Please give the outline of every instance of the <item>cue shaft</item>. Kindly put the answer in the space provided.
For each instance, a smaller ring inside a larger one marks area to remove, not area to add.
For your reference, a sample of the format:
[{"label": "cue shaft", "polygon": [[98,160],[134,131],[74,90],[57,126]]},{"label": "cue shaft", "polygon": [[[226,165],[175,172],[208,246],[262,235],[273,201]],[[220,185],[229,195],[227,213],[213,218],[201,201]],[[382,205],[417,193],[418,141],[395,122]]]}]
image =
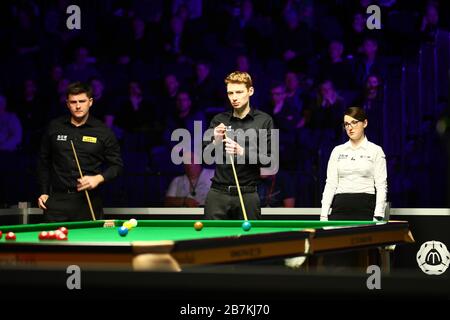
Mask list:
[{"label": "cue shaft", "polygon": [[[93,221],[96,221],[95,215],[93,209],[88,191],[89,190],[85,189],[85,193],[88,203],[88,204]],[[72,140],[70,140],[72,149],[73,151],[76,162],[79,172],[81,178],[83,178],[83,174],[80,166],[75,148]]]},{"label": "cue shaft", "polygon": [[[240,203],[244,217],[245,220],[248,221],[248,219],[242,195],[240,188],[239,182],[234,163],[233,155],[231,154],[229,154],[232,166],[232,169],[238,192]],[[225,138],[227,138],[226,133],[225,134]]]}]

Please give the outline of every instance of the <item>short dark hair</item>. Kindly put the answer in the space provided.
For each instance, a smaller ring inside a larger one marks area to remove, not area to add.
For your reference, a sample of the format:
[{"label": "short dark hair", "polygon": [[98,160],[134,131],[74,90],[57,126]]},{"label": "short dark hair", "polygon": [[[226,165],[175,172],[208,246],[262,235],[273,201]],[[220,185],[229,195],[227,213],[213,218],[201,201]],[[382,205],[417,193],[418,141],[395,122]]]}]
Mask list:
[{"label": "short dark hair", "polygon": [[79,82],[76,82],[69,84],[66,91],[66,98],[69,98],[69,95],[76,95],[86,93],[86,94],[88,98],[92,98],[93,96],[92,89],[90,85],[86,83]]},{"label": "short dark hair", "polygon": [[367,116],[363,108],[354,106],[350,107],[348,107],[344,114],[345,115],[349,116],[357,120],[362,121],[368,120]]}]

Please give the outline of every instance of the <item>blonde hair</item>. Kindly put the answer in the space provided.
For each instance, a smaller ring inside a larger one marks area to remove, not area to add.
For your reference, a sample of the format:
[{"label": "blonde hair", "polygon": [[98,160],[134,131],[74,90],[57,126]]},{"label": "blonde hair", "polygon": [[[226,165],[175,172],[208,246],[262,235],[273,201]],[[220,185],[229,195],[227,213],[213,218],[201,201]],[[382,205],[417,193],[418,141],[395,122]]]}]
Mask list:
[{"label": "blonde hair", "polygon": [[225,84],[234,83],[241,83],[245,84],[247,89],[248,89],[253,86],[251,77],[248,73],[239,71],[237,71],[230,73],[225,79]]}]

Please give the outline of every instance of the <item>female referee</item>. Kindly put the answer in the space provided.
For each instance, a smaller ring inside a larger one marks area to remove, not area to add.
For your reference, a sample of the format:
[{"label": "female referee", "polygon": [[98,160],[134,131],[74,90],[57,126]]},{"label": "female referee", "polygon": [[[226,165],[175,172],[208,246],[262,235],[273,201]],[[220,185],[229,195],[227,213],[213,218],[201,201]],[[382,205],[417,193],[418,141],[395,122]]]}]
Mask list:
[{"label": "female referee", "polygon": [[387,188],[387,173],[385,155],[381,147],[369,141],[365,135],[364,131],[368,124],[368,119],[363,109],[359,107],[349,107],[345,112],[343,126],[350,140],[345,143],[337,146],[333,149],[328,163],[326,184],[323,193],[320,220],[374,220],[382,221],[385,217],[385,212]]}]

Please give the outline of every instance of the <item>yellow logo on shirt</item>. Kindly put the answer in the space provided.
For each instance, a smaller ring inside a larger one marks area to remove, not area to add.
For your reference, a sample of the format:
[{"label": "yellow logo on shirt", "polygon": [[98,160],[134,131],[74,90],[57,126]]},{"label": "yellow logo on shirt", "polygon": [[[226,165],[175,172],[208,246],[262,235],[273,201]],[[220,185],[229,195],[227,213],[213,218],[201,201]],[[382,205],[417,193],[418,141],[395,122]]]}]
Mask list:
[{"label": "yellow logo on shirt", "polygon": [[97,142],[97,138],[96,137],[84,136],[83,135],[82,141],[84,142],[95,143]]}]

